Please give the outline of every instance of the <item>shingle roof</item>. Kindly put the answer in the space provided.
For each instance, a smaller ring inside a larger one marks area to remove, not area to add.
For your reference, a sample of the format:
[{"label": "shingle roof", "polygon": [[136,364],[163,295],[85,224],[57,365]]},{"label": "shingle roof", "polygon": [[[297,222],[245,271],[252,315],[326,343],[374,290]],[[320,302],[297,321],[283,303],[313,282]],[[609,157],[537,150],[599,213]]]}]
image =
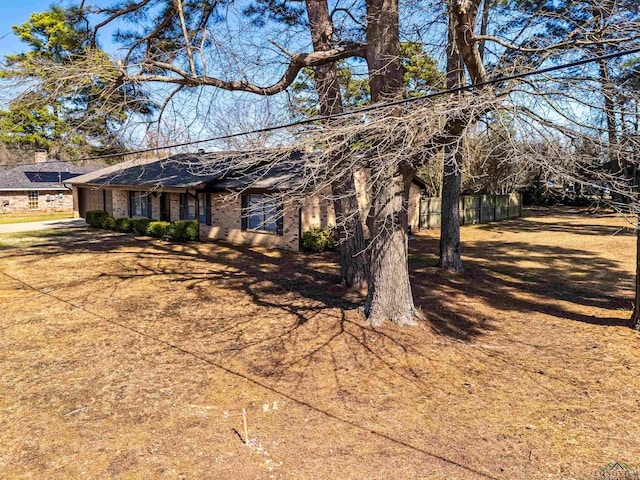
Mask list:
[{"label": "shingle roof", "polygon": [[[109,167],[72,179],[67,183],[84,185],[159,188],[190,188],[207,185],[213,188],[228,189],[239,189],[248,187],[269,189],[274,188],[289,188],[294,177],[302,154],[298,152],[291,153],[285,163],[273,165],[269,164],[259,165],[247,161],[251,153],[225,153],[181,154],[158,160],[130,161]],[[250,172],[245,166],[251,163]]]},{"label": "shingle roof", "polygon": [[72,178],[95,170],[95,167],[80,167],[61,161],[48,161],[50,162],[35,163],[22,165],[5,170],[0,170],[0,190],[8,191],[23,190],[67,190],[62,183],[67,183]]},{"label": "shingle roof", "polygon": [[[247,188],[269,190],[294,188],[301,180],[305,174],[302,159],[305,154],[299,151],[293,151],[282,155],[278,162],[274,162],[274,153],[267,151],[256,151],[252,152],[228,152],[185,154],[176,155],[162,159],[133,160],[108,167],[74,178],[66,183],[81,185],[156,188],[175,188],[179,189],[201,187],[218,190],[239,190]],[[416,176],[414,182],[425,189],[425,182]],[[261,163],[260,157],[265,158]]]}]

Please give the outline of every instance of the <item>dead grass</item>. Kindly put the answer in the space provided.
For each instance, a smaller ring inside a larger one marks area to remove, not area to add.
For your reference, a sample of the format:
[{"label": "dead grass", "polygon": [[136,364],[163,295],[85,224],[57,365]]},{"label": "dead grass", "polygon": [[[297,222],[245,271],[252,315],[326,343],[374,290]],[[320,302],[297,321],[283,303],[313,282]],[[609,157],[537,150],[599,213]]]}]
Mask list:
[{"label": "dead grass", "polygon": [[73,212],[30,212],[28,213],[0,213],[0,224],[24,223],[66,219],[73,218]]},{"label": "dead grass", "polygon": [[[0,250],[0,446],[0,469],[3,478],[376,479],[486,479],[591,478],[594,470],[616,459],[640,467],[639,334],[623,326],[631,308],[635,240],[621,219],[609,215],[585,216],[568,210],[509,222],[462,228],[467,273],[458,276],[436,270],[437,232],[422,233],[412,245],[410,261],[416,300],[429,320],[415,328],[367,328],[356,308],[363,298],[336,285],[338,277],[332,254],[311,256],[211,244],[174,245],[106,232],[74,231],[38,245]],[[250,447],[241,443],[241,410],[248,408]]]},{"label": "dead grass", "polygon": [[0,249],[32,246],[46,244],[50,242],[56,237],[71,237],[79,233],[73,229],[46,229],[44,230],[38,230],[23,232],[4,233],[0,234]]}]

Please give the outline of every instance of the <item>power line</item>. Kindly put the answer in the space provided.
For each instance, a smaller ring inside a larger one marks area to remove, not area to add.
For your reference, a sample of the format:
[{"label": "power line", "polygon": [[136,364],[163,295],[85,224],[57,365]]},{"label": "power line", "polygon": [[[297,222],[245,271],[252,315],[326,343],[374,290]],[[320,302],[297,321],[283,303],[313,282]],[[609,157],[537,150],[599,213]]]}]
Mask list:
[{"label": "power line", "polygon": [[371,105],[335,114],[315,117],[290,123],[230,134],[199,140],[190,141],[166,146],[143,149],[116,154],[107,154],[77,159],[77,161],[85,161],[128,156],[170,149],[235,138],[248,135],[266,133],[333,119],[346,117],[394,106],[397,106],[454,93],[472,90],[502,82],[524,78],[597,62],[603,61],[637,53],[640,53],[640,47],[632,49],[616,52],[573,62],[558,65],[500,77],[482,82],[466,85],[419,96],[378,104]]},{"label": "power line", "polygon": [[84,306],[65,299],[57,295],[34,286],[20,279],[1,270],[0,273],[29,289],[65,304],[70,307],[95,317],[106,323],[123,329],[148,341],[161,345],[214,367],[228,374],[261,388],[281,396],[303,407],[336,421],[404,447],[424,454],[489,479],[497,480],[492,476],[439,454],[430,452],[380,431],[359,424],[345,416],[333,413],[319,405],[274,386],[211,359],[204,353],[189,349],[178,344],[119,321],[90,310]]}]

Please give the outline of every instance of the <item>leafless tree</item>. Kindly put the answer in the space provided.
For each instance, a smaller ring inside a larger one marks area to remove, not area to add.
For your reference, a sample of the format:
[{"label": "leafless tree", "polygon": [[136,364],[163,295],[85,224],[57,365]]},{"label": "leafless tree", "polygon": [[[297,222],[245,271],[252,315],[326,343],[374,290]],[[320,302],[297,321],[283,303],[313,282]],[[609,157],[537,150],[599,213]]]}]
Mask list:
[{"label": "leafless tree", "polygon": [[[538,78],[534,81],[506,81],[488,85],[487,65],[491,65],[491,77],[532,70],[550,60],[566,58],[572,53],[587,51],[585,47],[603,44],[618,46],[637,40],[637,24],[625,19],[599,28],[600,37],[595,37],[582,24],[550,43],[534,36],[546,16],[533,12],[527,41],[515,29],[503,36],[484,33],[479,13],[481,0],[451,0],[448,4],[449,43],[452,61],[448,72],[460,71],[454,65],[453,53],[458,53],[470,82],[481,85],[470,94],[427,100],[406,106],[397,105],[318,125],[305,131],[303,136],[290,132],[315,153],[304,167],[307,180],[297,187],[300,192],[331,191],[332,200],[348,198],[340,190],[332,189],[336,179],[347,178],[358,168],[369,171],[369,191],[372,205],[367,222],[371,236],[367,251],[371,259],[369,270],[369,290],[365,306],[368,321],[374,326],[389,318],[399,324],[410,324],[417,315],[410,288],[407,264],[407,229],[406,206],[409,186],[418,169],[430,164],[444,148],[455,162],[445,162],[460,169],[459,152],[460,139],[487,113],[508,105],[516,119],[541,135],[550,129],[568,138],[592,127],[565,113],[567,104],[582,104],[587,109],[599,103],[584,98],[585,88],[575,73]],[[303,67],[320,68],[318,91],[325,90],[326,112],[337,112],[336,94],[331,89],[331,65],[340,59],[359,58],[366,60],[373,102],[382,103],[403,99],[402,68],[399,52],[398,3],[392,0],[368,0],[362,8],[350,12],[364,29],[364,39],[356,36],[340,43],[318,38],[311,53],[291,53],[288,46],[272,41],[267,51],[271,65],[264,70],[260,62],[245,58],[244,68],[238,68],[241,54],[225,47],[227,42],[241,41],[232,36],[226,38],[220,21],[225,15],[214,2],[193,2],[185,0],[140,0],[92,11],[102,16],[95,26],[97,30],[112,22],[153,15],[156,21],[133,26],[119,33],[119,39],[129,47],[119,66],[117,81],[135,85],[149,82],[174,86],[173,97],[190,88],[209,87],[268,96],[286,91]],[[274,73],[274,58],[286,59],[277,79],[269,84],[250,81]],[[535,149],[525,153],[514,147],[513,160],[535,162]],[[270,153],[272,159],[287,157]],[[353,217],[347,213],[341,223]],[[585,82],[599,79],[591,75]]]}]

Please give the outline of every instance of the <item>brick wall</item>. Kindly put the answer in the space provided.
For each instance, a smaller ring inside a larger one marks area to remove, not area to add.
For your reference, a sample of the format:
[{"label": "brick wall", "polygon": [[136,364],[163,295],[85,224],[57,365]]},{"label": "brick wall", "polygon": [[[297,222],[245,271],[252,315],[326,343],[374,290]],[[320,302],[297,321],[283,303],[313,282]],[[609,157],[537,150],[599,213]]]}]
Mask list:
[{"label": "brick wall", "polygon": [[415,183],[411,183],[409,194],[408,211],[408,222],[413,232],[419,231],[420,223],[420,206],[421,192],[419,187]]},{"label": "brick wall", "polygon": [[104,192],[102,189],[92,188],[82,188],[82,186],[79,190],[79,198],[81,198],[84,203],[84,211],[104,210]]},{"label": "brick wall", "polygon": [[301,213],[302,231],[304,232],[314,228],[327,228],[336,225],[335,213],[332,201],[328,199],[332,192],[328,189],[312,196],[304,200]]},{"label": "brick wall", "polygon": [[161,219],[160,218],[160,194],[159,192],[155,192],[155,194],[150,194],[152,195],[151,200],[151,213],[152,219],[157,220]]},{"label": "brick wall", "polygon": [[[285,202],[283,222],[283,235],[242,230],[241,213],[241,201],[239,197],[221,193],[212,194],[212,226],[200,225],[201,238],[223,240],[233,243],[278,248],[297,251],[299,247],[299,233],[300,219],[303,232],[315,227],[325,228],[336,224],[335,215],[329,191],[314,195],[306,199],[300,207],[292,201]],[[123,189],[112,189],[113,215],[116,218],[129,216],[129,206],[128,191]],[[420,188],[413,183],[410,190],[409,209],[409,222],[415,232],[419,229],[420,199]],[[366,215],[369,209],[368,193],[364,187],[367,181],[365,172],[355,176],[361,214]],[[179,193],[168,193],[168,198],[171,222],[179,219]],[[160,195],[152,196],[152,217],[157,220],[160,216]],[[366,219],[363,215],[363,224]]]},{"label": "brick wall", "polygon": [[[302,233],[313,228],[325,228],[336,225],[335,213],[330,190],[326,190],[318,193],[304,200],[301,215],[302,221]],[[366,187],[368,179],[367,173],[363,170],[354,173],[354,178],[358,201],[365,237],[369,238],[369,233],[366,224],[366,218],[370,210],[369,193]],[[419,186],[413,183],[410,185],[408,209],[408,220],[414,232],[419,231],[420,207],[421,190]]]},{"label": "brick wall", "polygon": [[[120,188],[109,188],[112,198],[113,218],[129,217],[129,190]],[[88,201],[86,210],[103,210],[103,189],[93,189],[89,187],[80,187],[85,189],[85,197]],[[179,207],[179,193],[167,193],[168,197],[171,221],[178,220],[180,212]],[[160,191],[155,194],[150,192],[151,198],[152,218],[159,221],[160,215]],[[78,208],[78,199],[74,198],[70,210],[73,209],[75,214],[79,215]],[[74,195],[78,197],[78,187],[74,187]]]},{"label": "brick wall", "polygon": [[[8,213],[24,213],[37,211],[44,212],[73,212],[73,196],[71,191],[57,192],[59,191],[39,191],[38,200],[38,210],[30,210],[28,203],[28,191],[17,191],[13,192],[7,191],[0,191],[0,212],[4,203],[8,202],[8,205],[4,207],[4,211]],[[59,193],[62,193],[62,198],[59,198]]]},{"label": "brick wall", "polygon": [[180,193],[168,193],[169,208],[170,216],[170,221],[175,221],[180,219]]},{"label": "brick wall", "polygon": [[129,199],[127,190],[119,189],[112,189],[113,216],[115,218],[120,218],[129,217]]},{"label": "brick wall", "polygon": [[200,231],[201,239],[214,239],[227,241],[236,244],[244,244],[297,251],[299,247],[299,208],[292,202],[285,201],[283,209],[283,235],[242,230],[241,211],[241,200],[237,196],[220,193],[221,194],[212,194],[211,209],[211,226],[200,224]]},{"label": "brick wall", "polygon": [[72,192],[73,216],[74,218],[78,218],[80,217],[79,204],[79,190],[77,186],[73,186]]}]

